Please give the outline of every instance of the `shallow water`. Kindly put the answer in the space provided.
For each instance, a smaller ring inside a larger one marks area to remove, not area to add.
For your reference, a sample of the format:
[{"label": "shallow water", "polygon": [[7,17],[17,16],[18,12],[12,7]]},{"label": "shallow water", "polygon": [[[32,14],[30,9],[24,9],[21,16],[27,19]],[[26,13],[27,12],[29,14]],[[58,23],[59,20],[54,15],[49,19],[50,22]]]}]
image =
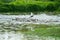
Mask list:
[{"label": "shallow water", "polygon": [[51,37],[49,36],[45,37],[43,36],[39,37],[35,35],[25,35],[21,33],[8,32],[3,32],[5,33],[0,33],[0,40],[60,40],[60,38],[56,37]]},{"label": "shallow water", "polygon": [[[24,24],[22,26],[25,24],[29,23],[30,25],[30,23],[35,24],[60,24],[60,16],[54,15],[56,16],[52,15],[41,14],[39,15],[34,15],[33,17],[29,17],[32,15],[0,15],[0,40],[60,40],[60,38],[56,37],[52,37],[48,36],[44,37],[46,36],[40,36],[42,37],[35,35],[31,34],[33,35],[26,35],[20,32],[16,33],[18,32],[15,31],[21,29],[19,30],[23,29],[18,27],[19,25],[17,24]],[[16,28],[16,26],[17,26],[17,27]]]},{"label": "shallow water", "polygon": [[40,24],[52,24],[50,23],[56,24],[60,24],[60,16],[54,15],[56,16],[52,15],[41,14],[39,15],[34,15],[33,17],[29,17],[32,15],[0,15],[0,23],[10,23],[8,22],[15,24],[16,24],[19,23],[17,24],[27,23]]},{"label": "shallow water", "polygon": [[2,33],[1,31],[0,36],[0,40],[22,40],[23,38],[23,34],[19,33],[20,34],[17,34],[13,32],[4,32]]}]

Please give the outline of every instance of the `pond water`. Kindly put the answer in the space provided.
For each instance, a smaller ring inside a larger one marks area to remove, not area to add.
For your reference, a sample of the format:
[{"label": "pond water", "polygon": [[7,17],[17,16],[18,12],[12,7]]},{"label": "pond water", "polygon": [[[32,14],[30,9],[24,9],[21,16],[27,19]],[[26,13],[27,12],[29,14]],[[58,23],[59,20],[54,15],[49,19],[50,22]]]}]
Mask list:
[{"label": "pond water", "polygon": [[1,32],[0,35],[0,40],[22,40],[23,36],[23,34],[17,34],[13,32]]},{"label": "pond water", "polygon": [[[54,15],[56,16],[52,15],[41,14],[39,15],[33,15],[33,17],[30,16],[32,15],[0,15],[0,40],[60,40],[60,38],[56,37],[57,38],[48,36],[46,37],[42,36],[40,37],[36,35],[26,35],[20,32],[18,33],[15,32],[16,29],[17,31],[17,27],[15,27],[18,23],[19,24],[27,23],[38,24],[52,24],[50,23],[55,24],[60,24],[60,16]],[[10,26],[9,28],[7,25],[10,25]],[[13,24],[11,25],[9,24]],[[6,28],[8,29],[5,29]],[[10,31],[9,29],[10,28]],[[12,31],[12,29],[13,29],[13,30]],[[15,26],[14,26],[14,25],[15,25]]]},{"label": "pond water", "polygon": [[41,14],[39,15],[33,15],[33,17],[30,16],[32,15],[0,15],[0,23],[8,23],[9,22],[14,24],[18,23],[19,24],[23,23],[27,23],[40,24],[52,24],[50,23],[56,24],[60,24],[60,16],[54,15],[56,16],[52,15]]}]

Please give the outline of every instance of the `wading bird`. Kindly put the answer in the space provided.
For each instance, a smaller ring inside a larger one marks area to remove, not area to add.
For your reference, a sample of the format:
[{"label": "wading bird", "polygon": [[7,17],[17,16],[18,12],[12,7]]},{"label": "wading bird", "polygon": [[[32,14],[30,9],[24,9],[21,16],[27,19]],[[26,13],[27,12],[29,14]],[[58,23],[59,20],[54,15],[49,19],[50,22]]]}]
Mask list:
[{"label": "wading bird", "polygon": [[31,12],[30,18],[34,16],[35,15]]}]

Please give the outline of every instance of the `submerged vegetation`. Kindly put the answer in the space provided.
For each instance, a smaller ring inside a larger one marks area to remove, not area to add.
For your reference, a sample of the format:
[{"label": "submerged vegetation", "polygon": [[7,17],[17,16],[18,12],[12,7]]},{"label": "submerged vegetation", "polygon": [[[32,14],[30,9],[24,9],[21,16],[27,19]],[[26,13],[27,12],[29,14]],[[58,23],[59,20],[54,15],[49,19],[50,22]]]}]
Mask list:
[{"label": "submerged vegetation", "polygon": [[[53,24],[49,25],[41,24],[22,24],[18,25],[13,25],[13,28],[11,25],[13,31],[14,30],[17,32],[21,32],[27,35],[32,35],[45,36],[51,36],[56,37],[60,37],[60,25],[59,24],[57,25]],[[10,30],[11,30],[11,28],[7,29]],[[6,26],[8,26],[11,27],[8,25]],[[14,26],[15,26],[15,27],[14,28]],[[7,28],[8,28],[9,27],[7,27]],[[17,29],[17,30],[16,31],[16,29]]]},{"label": "submerged vegetation", "polygon": [[2,28],[2,32],[6,31],[10,32],[11,31],[19,32],[23,33],[27,35],[31,35],[44,36],[49,36],[56,37],[60,37],[60,24],[57,25],[53,24],[49,25],[43,24],[17,24],[15,25],[11,24],[5,25],[7,24],[1,24],[0,22],[1,27],[0,25],[0,31]]},{"label": "submerged vegetation", "polygon": [[33,35],[44,36],[51,36],[60,37],[59,33],[60,34],[59,30],[60,32],[60,27],[57,25],[39,25],[38,27],[37,25],[35,29],[34,27],[34,31],[28,31],[24,33],[32,35],[31,34]]},{"label": "submerged vegetation", "polygon": [[60,25],[49,25],[39,24],[41,25],[35,24],[30,24],[26,26],[30,27],[28,26],[32,27],[33,30],[24,31],[23,33],[25,33],[26,35],[30,34],[28,35],[32,35],[45,36],[49,36],[56,37],[60,37]]}]

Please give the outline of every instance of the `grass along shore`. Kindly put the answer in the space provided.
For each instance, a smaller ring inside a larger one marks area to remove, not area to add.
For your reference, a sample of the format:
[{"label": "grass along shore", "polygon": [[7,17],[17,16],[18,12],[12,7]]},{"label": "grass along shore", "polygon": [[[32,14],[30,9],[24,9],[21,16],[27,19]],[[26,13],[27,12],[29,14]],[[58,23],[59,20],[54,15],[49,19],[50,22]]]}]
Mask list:
[{"label": "grass along shore", "polygon": [[[32,13],[30,12],[0,12],[0,14],[7,15],[30,15]],[[45,11],[46,12],[31,12],[35,15],[36,15],[40,14],[38,15],[43,14],[54,15],[59,15],[60,13],[59,11],[55,12],[57,11],[53,12],[49,12]]]},{"label": "grass along shore", "polygon": [[60,3],[58,2],[56,2],[52,1],[54,2],[50,1],[44,1],[46,2],[42,1],[31,1],[27,2],[23,1],[13,1],[15,2],[5,3],[0,2],[0,12],[45,12],[45,11],[49,12],[60,11]]}]

